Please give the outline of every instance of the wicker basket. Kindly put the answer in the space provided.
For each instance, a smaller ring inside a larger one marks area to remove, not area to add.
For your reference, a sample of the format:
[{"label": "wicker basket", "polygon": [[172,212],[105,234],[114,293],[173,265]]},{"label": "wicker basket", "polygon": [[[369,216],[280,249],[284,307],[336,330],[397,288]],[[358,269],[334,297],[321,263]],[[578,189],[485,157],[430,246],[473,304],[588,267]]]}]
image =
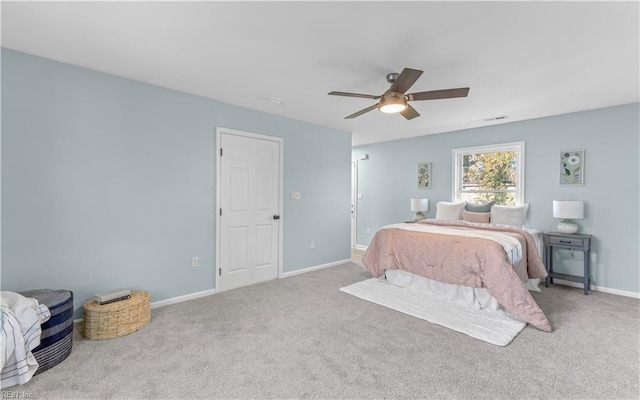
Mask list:
[{"label": "wicker basket", "polygon": [[101,305],[95,300],[89,300],[83,306],[84,316],[82,334],[86,339],[109,339],[129,334],[138,330],[147,325],[150,320],[150,294],[143,291],[132,291],[130,299],[119,301],[112,303]]}]

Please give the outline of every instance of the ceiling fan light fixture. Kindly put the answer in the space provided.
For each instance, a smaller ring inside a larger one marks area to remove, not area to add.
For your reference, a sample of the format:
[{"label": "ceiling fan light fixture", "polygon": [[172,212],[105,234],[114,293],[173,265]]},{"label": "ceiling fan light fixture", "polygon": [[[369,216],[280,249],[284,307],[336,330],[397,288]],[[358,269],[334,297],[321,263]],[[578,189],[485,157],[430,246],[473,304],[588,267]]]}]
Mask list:
[{"label": "ceiling fan light fixture", "polygon": [[387,113],[397,113],[402,111],[407,108],[407,102],[404,94],[391,92],[384,95],[380,101],[378,105],[378,109],[382,112]]},{"label": "ceiling fan light fixture", "polygon": [[329,92],[328,95],[332,95],[380,100],[375,104],[345,117],[345,119],[353,119],[378,108],[381,112],[388,113],[400,113],[407,121],[420,116],[417,110],[407,103],[410,101],[446,99],[464,97],[468,95],[469,91],[468,87],[417,92],[405,94],[417,80],[422,75],[423,71],[409,68],[404,68],[401,74],[393,73],[387,75],[387,81],[391,84],[390,88],[381,95],[376,95],[335,91]]}]

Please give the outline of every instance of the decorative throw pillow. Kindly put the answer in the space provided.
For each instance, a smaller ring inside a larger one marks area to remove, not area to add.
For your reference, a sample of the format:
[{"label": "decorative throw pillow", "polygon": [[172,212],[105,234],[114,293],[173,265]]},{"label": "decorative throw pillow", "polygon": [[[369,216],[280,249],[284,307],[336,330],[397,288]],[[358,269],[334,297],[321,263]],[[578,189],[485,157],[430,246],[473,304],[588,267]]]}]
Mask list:
[{"label": "decorative throw pillow", "polygon": [[462,217],[462,212],[467,202],[456,203],[448,202],[438,202],[436,206],[436,220],[460,220]]},{"label": "decorative throw pillow", "polygon": [[491,208],[491,218],[490,220],[492,224],[509,225],[519,228],[523,228],[526,220],[529,204],[525,204],[518,206],[505,206],[493,205]]},{"label": "decorative throw pillow", "polygon": [[464,210],[462,214],[462,218],[464,221],[480,223],[489,223],[490,221],[491,213],[489,212],[472,212]]},{"label": "decorative throw pillow", "polygon": [[467,203],[464,210],[477,213],[489,213],[491,212],[491,208],[495,203],[495,201],[492,201],[482,204]]}]

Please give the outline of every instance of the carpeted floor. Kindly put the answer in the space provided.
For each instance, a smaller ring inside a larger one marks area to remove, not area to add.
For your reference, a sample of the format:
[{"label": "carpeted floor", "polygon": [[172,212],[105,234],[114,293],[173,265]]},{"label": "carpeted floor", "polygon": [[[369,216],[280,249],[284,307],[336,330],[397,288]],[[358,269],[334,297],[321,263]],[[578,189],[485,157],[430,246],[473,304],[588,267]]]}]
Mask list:
[{"label": "carpeted floor", "polygon": [[344,265],[259,284],[152,310],[152,322],[140,331],[124,337],[100,341],[85,341],[76,330],[73,353],[63,363],[35,377],[25,385],[9,388],[2,397],[42,399],[171,399],[260,398],[315,399],[354,398],[429,399],[637,399],[639,395],[640,300],[596,292],[584,297],[580,289],[556,285],[533,294],[555,328],[554,333],[545,333],[528,326],[506,347],[495,346],[340,292],[339,288],[371,277],[361,266],[350,263]]}]

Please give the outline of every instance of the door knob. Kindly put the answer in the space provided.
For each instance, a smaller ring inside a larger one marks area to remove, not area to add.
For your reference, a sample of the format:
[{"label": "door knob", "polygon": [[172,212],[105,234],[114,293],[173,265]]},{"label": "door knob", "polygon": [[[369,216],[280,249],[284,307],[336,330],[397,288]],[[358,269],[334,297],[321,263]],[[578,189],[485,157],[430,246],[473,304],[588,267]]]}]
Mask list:
[{"label": "door knob", "polygon": [[273,218],[275,220],[279,220],[280,218],[280,216],[278,215],[274,215]]}]

